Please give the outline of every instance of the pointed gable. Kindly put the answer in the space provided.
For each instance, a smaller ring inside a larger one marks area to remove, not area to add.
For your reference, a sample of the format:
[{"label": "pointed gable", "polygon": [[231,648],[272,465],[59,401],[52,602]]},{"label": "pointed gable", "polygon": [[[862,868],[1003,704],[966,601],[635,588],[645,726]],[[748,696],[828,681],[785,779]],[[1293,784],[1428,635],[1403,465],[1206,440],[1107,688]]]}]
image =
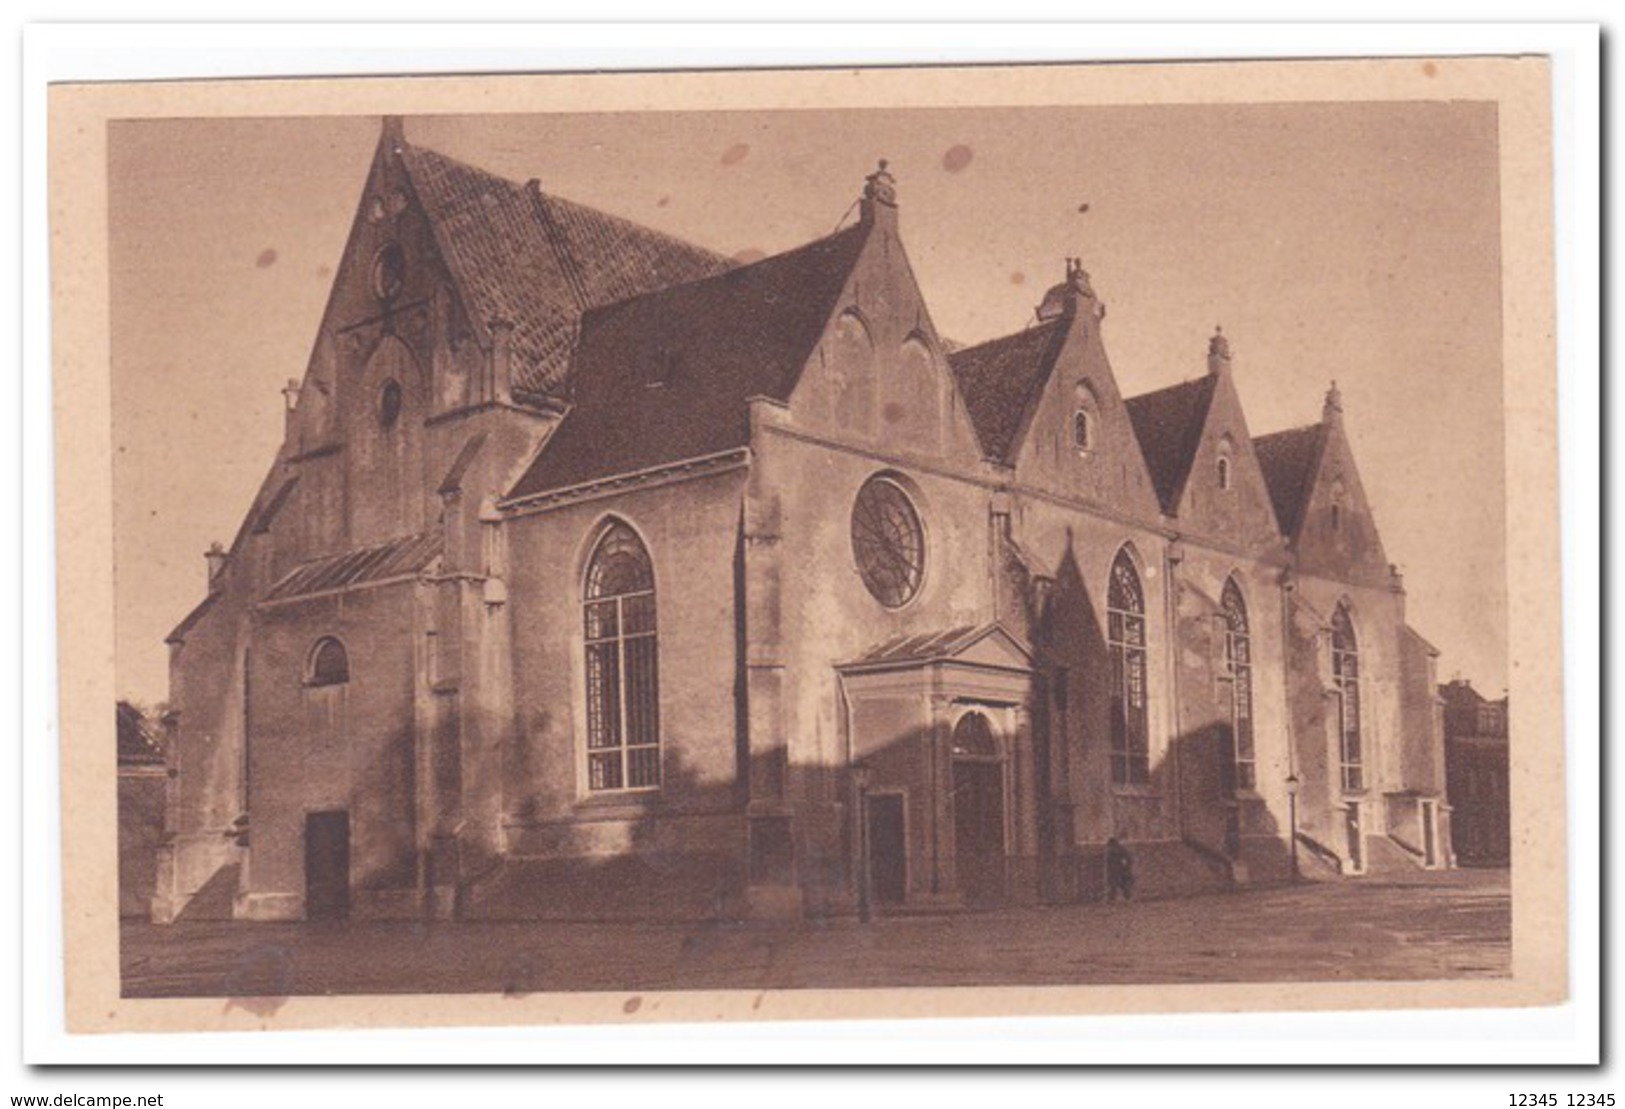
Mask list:
[{"label": "pointed gable", "polygon": [[1254,438],[1254,450],[1266,480],[1282,534],[1290,539],[1296,535],[1304,517],[1306,502],[1325,443],[1325,428],[1320,423],[1286,430]]},{"label": "pointed gable", "polygon": [[1175,514],[1206,424],[1217,378],[1211,375],[1126,399],[1126,403],[1135,433],[1164,512]]},{"label": "pointed gable", "polygon": [[722,256],[643,226],[542,192],[534,183],[522,185],[403,141],[396,148],[433,231],[435,241],[483,339],[489,344],[489,325],[499,321],[511,324],[516,388],[528,393],[557,394],[563,388],[581,314],[586,310],[657,289],[722,273],[733,265]]},{"label": "pointed gable", "polygon": [[704,280],[659,291],[586,313],[572,371],[574,398],[572,410],[509,496],[521,497],[745,446],[749,440],[748,400],[757,395],[786,401],[826,327],[864,245],[868,228],[855,226],[797,249]]},{"label": "pointed gable", "polygon": [[1011,465],[1036,405],[1066,338],[1066,319],[1057,318],[1017,333],[953,352],[949,357],[950,367],[987,459]]},{"label": "pointed gable", "polygon": [[1299,568],[1307,573],[1374,586],[1391,586],[1395,581],[1356,464],[1344,426],[1340,395],[1334,385],[1327,397],[1321,425],[1321,447],[1314,465],[1310,468],[1301,502],[1301,515],[1292,538]]}]

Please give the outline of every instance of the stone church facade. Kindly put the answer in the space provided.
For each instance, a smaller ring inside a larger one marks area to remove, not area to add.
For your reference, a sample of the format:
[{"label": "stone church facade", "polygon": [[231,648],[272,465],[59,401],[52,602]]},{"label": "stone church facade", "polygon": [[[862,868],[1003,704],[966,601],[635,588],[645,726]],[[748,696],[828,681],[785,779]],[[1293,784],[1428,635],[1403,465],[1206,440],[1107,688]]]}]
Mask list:
[{"label": "stone church facade", "polygon": [[212,896],[240,918],[824,915],[879,908],[1101,898],[1106,841],[1128,845],[1145,896],[1395,866],[1451,866],[1433,650],[1405,621],[1405,593],[1370,516],[1334,387],[1317,423],[1255,437],[1239,402],[1222,333],[1191,380],[1133,398],[1119,394],[1102,337],[1106,308],[1074,260],[1022,330],[964,350],[943,341],[914,280],[899,230],[897,187],[884,165],[865,182],[857,220],[826,238],[748,265],[412,145],[394,119],[385,125],[306,374],[286,389],[286,437],[234,541],[209,553],[208,596],[171,634],[172,777],[153,915],[167,921]]}]

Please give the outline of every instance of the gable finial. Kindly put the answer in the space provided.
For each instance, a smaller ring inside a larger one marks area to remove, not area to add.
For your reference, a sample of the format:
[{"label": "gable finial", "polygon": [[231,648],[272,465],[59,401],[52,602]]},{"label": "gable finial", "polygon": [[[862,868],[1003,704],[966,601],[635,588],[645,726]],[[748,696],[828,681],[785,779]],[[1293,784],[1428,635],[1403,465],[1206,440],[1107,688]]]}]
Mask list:
[{"label": "gable finial", "polygon": [[394,154],[399,154],[405,145],[404,125],[403,118],[397,115],[384,115],[382,121],[380,144]]},{"label": "gable finial", "polygon": [[1340,417],[1343,410],[1341,392],[1335,380],[1333,380],[1326,394],[1323,409],[1323,422],[1330,422]]},{"label": "gable finial", "polygon": [[1229,342],[1223,333],[1222,326],[1215,324],[1214,334],[1210,337],[1208,351],[1208,367],[1209,373],[1216,374],[1229,367],[1231,356]]},{"label": "gable finial", "polygon": [[883,158],[879,160],[877,170],[866,177],[864,196],[866,200],[896,207],[895,179],[888,169],[888,161]]}]

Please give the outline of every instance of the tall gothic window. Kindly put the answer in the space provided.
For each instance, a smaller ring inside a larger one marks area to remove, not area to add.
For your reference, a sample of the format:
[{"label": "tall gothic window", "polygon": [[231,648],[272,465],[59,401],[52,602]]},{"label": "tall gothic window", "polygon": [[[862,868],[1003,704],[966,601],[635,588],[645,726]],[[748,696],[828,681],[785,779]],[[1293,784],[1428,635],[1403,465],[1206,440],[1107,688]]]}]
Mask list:
[{"label": "tall gothic window", "polygon": [[1232,747],[1236,789],[1249,790],[1256,788],[1252,687],[1251,680],[1252,669],[1248,621],[1245,603],[1233,578],[1226,583],[1221,600],[1222,618],[1224,626],[1224,664],[1229,686]]},{"label": "tall gothic window", "polygon": [[1112,567],[1108,591],[1108,638],[1113,680],[1111,699],[1112,725],[1112,770],[1114,783],[1120,785],[1142,783],[1149,781],[1149,745],[1146,636],[1144,597],[1139,577],[1126,551],[1120,551]]},{"label": "tall gothic window", "polygon": [[593,792],[657,788],[660,782],[658,679],[655,590],[651,563],[642,542],[628,526],[616,521],[602,536],[588,566],[584,591],[587,710],[588,785]]},{"label": "tall gothic window", "polygon": [[1344,790],[1356,791],[1364,788],[1362,749],[1358,651],[1353,628],[1346,605],[1339,605],[1332,619],[1332,656],[1334,684],[1338,693],[1339,741],[1342,786]]}]

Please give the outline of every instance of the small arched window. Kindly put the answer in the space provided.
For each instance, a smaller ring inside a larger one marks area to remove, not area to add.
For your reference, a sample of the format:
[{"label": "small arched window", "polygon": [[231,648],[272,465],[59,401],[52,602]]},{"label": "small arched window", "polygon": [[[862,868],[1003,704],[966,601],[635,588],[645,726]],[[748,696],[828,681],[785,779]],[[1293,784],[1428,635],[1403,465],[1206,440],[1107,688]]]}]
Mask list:
[{"label": "small arched window", "polygon": [[1081,453],[1085,453],[1093,449],[1093,443],[1094,435],[1091,416],[1087,410],[1080,408],[1074,413],[1072,435],[1074,449]]},{"label": "small arched window", "polygon": [[1346,604],[1339,604],[1332,619],[1332,662],[1334,686],[1338,695],[1339,741],[1342,787],[1348,791],[1358,791],[1364,789],[1358,649],[1351,618]]},{"label": "small arched window", "polygon": [[952,756],[957,759],[970,759],[989,760],[998,758],[998,746],[989,720],[982,712],[965,713],[955,725],[951,739]]},{"label": "small arched window", "polygon": [[1114,784],[1122,785],[1149,782],[1149,745],[1146,626],[1144,596],[1139,576],[1126,549],[1119,552],[1112,566],[1107,597],[1108,621],[1108,643],[1111,660],[1112,768]]},{"label": "small arched window", "polygon": [[403,395],[401,387],[395,379],[389,379],[381,387],[379,397],[378,417],[381,426],[387,431],[397,423],[403,407]]},{"label": "small arched window", "polygon": [[1224,627],[1224,675],[1229,688],[1232,747],[1236,789],[1249,790],[1256,788],[1256,776],[1252,705],[1250,636],[1246,606],[1234,578],[1227,580],[1221,599],[1221,617]]},{"label": "small arched window", "polygon": [[651,562],[642,541],[626,524],[616,521],[601,536],[588,566],[584,586],[588,785],[593,792],[657,788],[660,784],[659,719],[655,589]]},{"label": "small arched window", "polygon": [[1230,490],[1232,483],[1232,470],[1231,459],[1227,456],[1221,455],[1217,461],[1217,479],[1220,490]]},{"label": "small arched window", "polygon": [[1097,447],[1097,406],[1094,394],[1086,382],[1079,382],[1075,389],[1074,408],[1071,430],[1072,448],[1080,454],[1087,454]]},{"label": "small arched window", "polygon": [[312,650],[306,683],[316,687],[344,684],[349,681],[349,669],[346,649],[337,638],[327,637],[320,640]]}]

